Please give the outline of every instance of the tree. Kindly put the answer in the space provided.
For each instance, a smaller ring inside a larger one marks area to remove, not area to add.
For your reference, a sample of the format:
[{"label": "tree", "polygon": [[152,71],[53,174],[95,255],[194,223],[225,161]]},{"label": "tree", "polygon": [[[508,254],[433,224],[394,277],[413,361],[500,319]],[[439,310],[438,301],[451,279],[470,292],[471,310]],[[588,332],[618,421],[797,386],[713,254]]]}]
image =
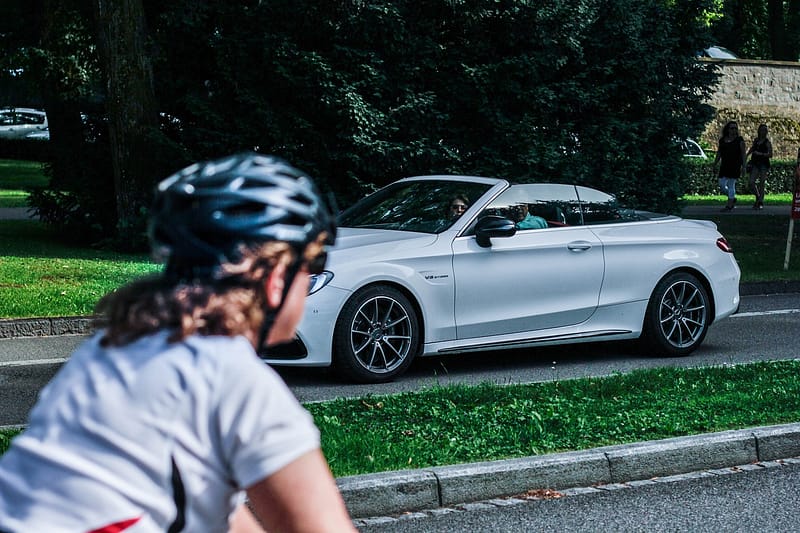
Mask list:
[{"label": "tree", "polygon": [[[674,137],[697,135],[712,113],[702,102],[714,83],[715,73],[694,61],[694,52],[710,39],[702,14],[708,2],[684,0],[663,4],[632,1],[553,1],[545,8],[518,1],[457,3],[450,0],[359,2],[268,1],[254,6],[207,0],[203,2],[176,2],[160,14],[154,37],[163,55],[156,65],[159,99],[182,124],[174,138],[196,158],[245,147],[280,153],[326,181],[346,204],[361,191],[413,173],[454,172],[507,176],[514,179],[570,180],[609,188],[636,204],[673,210],[683,181]],[[643,171],[650,177],[642,183],[631,177]]]},{"label": "tree", "polygon": [[[693,53],[711,40],[705,16],[713,0],[667,0],[643,3],[636,0],[552,0],[544,7],[519,0],[385,0],[372,2],[296,0],[233,3],[220,0],[176,0],[166,3],[145,0],[99,1],[88,35],[98,47],[105,82],[98,99],[107,112],[110,133],[93,145],[108,147],[107,162],[94,167],[94,181],[113,184],[113,208],[87,216],[97,222],[110,211],[117,221],[105,233],[127,243],[141,233],[141,217],[154,181],[189,162],[242,150],[254,150],[282,155],[314,176],[345,205],[375,187],[409,174],[458,173],[502,176],[517,180],[564,181],[593,185],[613,192],[632,205],[668,211],[674,209],[686,179],[676,139],[699,134],[712,112],[703,102],[717,79],[712,67],[695,61]],[[66,205],[80,196],[73,186],[67,199],[55,198]],[[94,209],[102,204],[80,201],[77,207]],[[52,41],[46,53],[55,54],[59,41]]]},{"label": "tree", "polygon": [[715,20],[711,25],[716,43],[721,44],[737,52],[740,56],[753,59],[796,61],[800,60],[800,0],[724,0],[722,10],[723,16]]},{"label": "tree", "polygon": [[153,86],[153,78],[150,58],[146,50],[146,26],[143,6],[141,0],[99,0],[95,3],[97,20],[98,42],[106,79],[106,108],[109,120],[109,137],[116,204],[118,237],[124,241],[135,241],[143,232],[146,210],[150,202],[149,194],[154,181],[154,170],[159,167],[152,162],[153,153],[151,149],[157,144],[158,132],[158,115]]}]

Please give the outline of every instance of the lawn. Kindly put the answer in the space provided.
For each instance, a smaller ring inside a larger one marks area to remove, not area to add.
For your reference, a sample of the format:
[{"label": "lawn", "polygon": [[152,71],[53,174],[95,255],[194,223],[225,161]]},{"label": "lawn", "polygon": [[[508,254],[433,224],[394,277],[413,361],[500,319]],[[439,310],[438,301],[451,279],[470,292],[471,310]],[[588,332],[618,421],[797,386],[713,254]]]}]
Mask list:
[{"label": "lawn", "polygon": [[[639,370],[627,374],[520,385],[483,384],[478,386],[454,385],[401,394],[337,400],[306,404],[321,432],[323,450],[335,476],[352,475],[536,455],[679,436],[800,421],[800,361],[782,361],[704,368],[671,368]],[[0,431],[0,454],[17,431]]]},{"label": "lawn", "polygon": [[26,187],[47,185],[48,179],[44,172],[43,164],[38,162],[0,159],[0,208],[15,207],[28,207],[26,202],[28,194],[25,189]]},{"label": "lawn", "polygon": [[129,255],[74,246],[59,242],[44,225],[36,221],[1,220],[0,225],[0,243],[2,243],[3,255],[0,259],[0,318],[42,317],[91,315],[96,302],[104,294],[137,277],[158,271],[159,265],[152,263],[146,255]]},{"label": "lawn", "polygon": [[719,230],[727,239],[733,248],[735,256],[741,269],[743,282],[766,281],[800,280],[800,224],[794,223],[793,243],[788,270],[784,270],[787,240],[790,221],[787,207],[787,215],[739,215],[723,214],[700,217],[715,222]]},{"label": "lawn", "polygon": [[[720,195],[690,195],[683,198],[687,205],[703,205],[722,206],[727,203],[727,197]],[[782,193],[780,194],[771,194],[765,195],[764,201],[764,205],[783,205],[790,206],[792,199],[791,193]],[[749,207],[754,203],[755,196],[751,194],[737,194],[737,205],[739,208],[744,207]]]}]

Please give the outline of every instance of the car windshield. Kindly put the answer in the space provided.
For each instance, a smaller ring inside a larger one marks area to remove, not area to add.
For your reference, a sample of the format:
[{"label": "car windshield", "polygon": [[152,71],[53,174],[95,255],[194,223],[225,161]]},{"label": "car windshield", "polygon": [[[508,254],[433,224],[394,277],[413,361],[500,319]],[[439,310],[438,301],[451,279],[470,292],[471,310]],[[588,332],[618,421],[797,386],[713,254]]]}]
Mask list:
[{"label": "car windshield", "polygon": [[436,233],[444,231],[454,224],[468,208],[490,188],[488,184],[449,180],[420,180],[394,183],[364,198],[342,213],[338,222],[340,227],[367,228]]}]

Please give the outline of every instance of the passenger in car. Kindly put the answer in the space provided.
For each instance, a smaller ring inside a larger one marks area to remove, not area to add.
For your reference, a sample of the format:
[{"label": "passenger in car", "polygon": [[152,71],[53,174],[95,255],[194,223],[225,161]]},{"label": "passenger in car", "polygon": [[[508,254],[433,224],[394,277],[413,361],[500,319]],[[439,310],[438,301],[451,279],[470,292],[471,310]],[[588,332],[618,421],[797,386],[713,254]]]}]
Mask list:
[{"label": "passenger in car", "polygon": [[511,207],[512,220],[514,220],[515,224],[518,229],[542,229],[548,227],[547,221],[541,217],[533,215],[529,212],[529,206],[525,202]]}]

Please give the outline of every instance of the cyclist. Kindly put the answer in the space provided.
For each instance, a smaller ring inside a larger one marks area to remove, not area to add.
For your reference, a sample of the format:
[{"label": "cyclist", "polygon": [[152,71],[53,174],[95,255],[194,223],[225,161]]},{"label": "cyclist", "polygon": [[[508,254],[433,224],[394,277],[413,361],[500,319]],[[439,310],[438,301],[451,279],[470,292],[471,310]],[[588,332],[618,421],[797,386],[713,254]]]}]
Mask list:
[{"label": "cyclist", "polygon": [[279,159],[250,153],[192,165],[158,184],[149,229],[153,254],[167,262],[162,274],[134,282],[103,297],[97,307],[104,325],[75,352],[44,390],[29,416],[29,424],[0,459],[0,532],[26,532],[253,531],[262,529],[286,531],[355,531],[321,450],[317,427],[280,378],[256,356],[256,348],[291,340],[302,313],[311,274],[322,271],[326,246],[333,243],[336,231],[333,219],[308,176]]}]

